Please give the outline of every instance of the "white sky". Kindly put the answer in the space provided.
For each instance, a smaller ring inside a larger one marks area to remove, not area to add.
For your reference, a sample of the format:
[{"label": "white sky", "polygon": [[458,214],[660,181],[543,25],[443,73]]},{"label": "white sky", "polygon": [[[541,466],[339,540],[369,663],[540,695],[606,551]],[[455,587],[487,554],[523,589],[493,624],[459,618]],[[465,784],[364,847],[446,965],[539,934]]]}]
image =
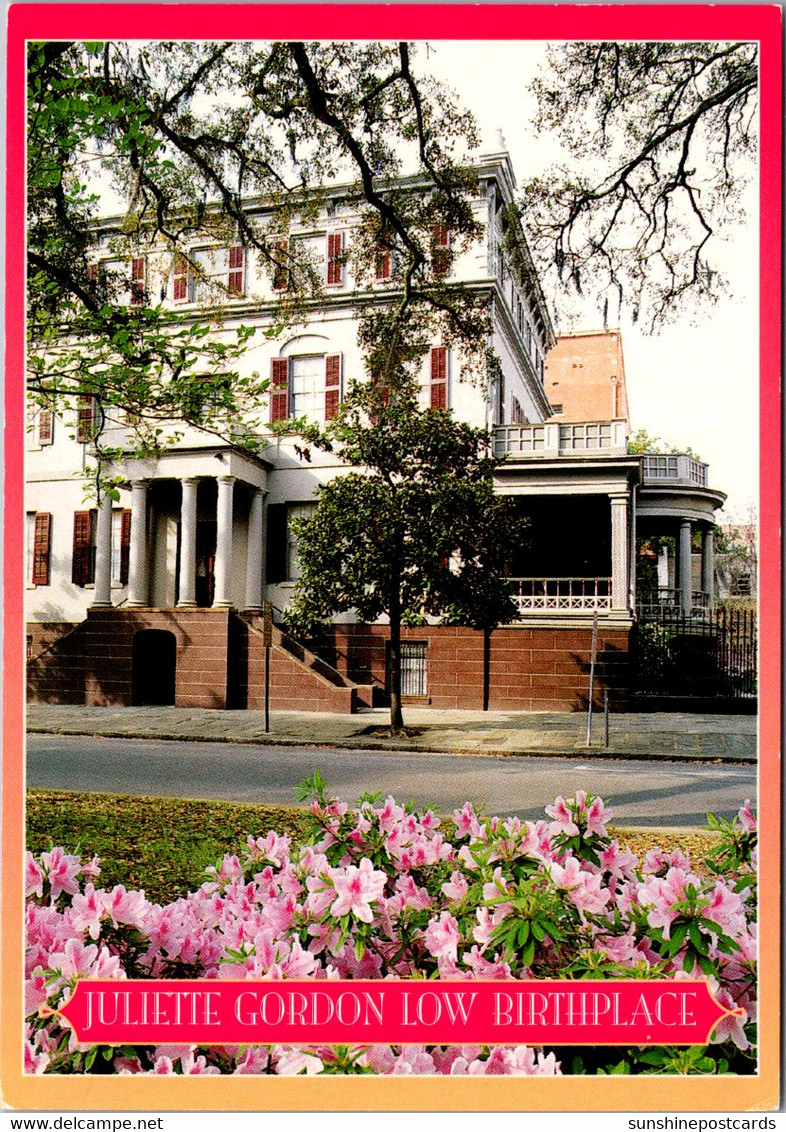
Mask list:
[{"label": "white sky", "polygon": [[[714,253],[719,266],[730,280],[732,293],[717,304],[695,327],[686,316],[654,336],[642,334],[623,313],[621,322],[632,429],[644,428],[670,445],[689,446],[710,464],[710,484],[729,495],[723,514],[743,520],[758,501],[758,340],[758,246],[757,191],[755,185],[749,194],[747,227],[728,232],[729,241]],[[525,88],[545,56],[545,44],[512,41],[455,43],[435,41],[428,46],[428,69],[458,92],[461,103],[475,114],[486,153],[497,149],[496,132],[501,127],[518,181],[542,172],[558,154],[545,139],[536,137],[530,126],[535,104]],[[602,328],[602,315],[590,307],[585,320],[571,329]],[[547,291],[553,320],[558,312]]]}]

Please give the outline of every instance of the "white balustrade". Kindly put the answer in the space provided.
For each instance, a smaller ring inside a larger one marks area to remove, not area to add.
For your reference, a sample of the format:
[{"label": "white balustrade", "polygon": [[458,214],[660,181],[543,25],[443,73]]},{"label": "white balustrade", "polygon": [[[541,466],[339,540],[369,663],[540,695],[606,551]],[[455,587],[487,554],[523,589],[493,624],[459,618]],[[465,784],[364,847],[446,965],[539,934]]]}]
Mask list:
[{"label": "white balustrade", "polygon": [[588,612],[612,609],[612,581],[610,577],[587,578],[561,578],[507,578],[510,595],[520,614],[549,611]]}]

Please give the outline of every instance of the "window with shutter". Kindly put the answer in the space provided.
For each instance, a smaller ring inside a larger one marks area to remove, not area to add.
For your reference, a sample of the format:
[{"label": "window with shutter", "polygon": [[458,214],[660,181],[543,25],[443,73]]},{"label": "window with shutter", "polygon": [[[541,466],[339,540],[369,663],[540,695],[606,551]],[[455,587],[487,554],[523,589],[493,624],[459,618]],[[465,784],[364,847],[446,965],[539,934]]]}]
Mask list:
[{"label": "window with shutter", "polygon": [[271,363],[270,414],[271,423],[287,419],[289,415],[289,362],[287,358],[274,358]]},{"label": "window with shutter", "polygon": [[42,446],[53,444],[53,437],[54,415],[51,409],[41,408],[38,413],[37,432],[38,444]]},{"label": "window with shutter", "polygon": [[121,585],[127,585],[129,578],[130,543],[131,525],[131,509],[123,509],[121,513],[120,534],[120,551],[119,574],[119,581]]},{"label": "window with shutter", "polygon": [[324,417],[326,421],[334,418],[339,408],[341,393],[341,355],[328,355],[325,360],[325,408]]},{"label": "window with shutter", "polygon": [[79,397],[77,403],[77,421],[76,438],[78,443],[88,443],[94,439],[95,429],[95,408],[94,397],[88,394]]},{"label": "window with shutter", "polygon": [[130,305],[137,306],[143,305],[145,297],[145,280],[146,262],[143,257],[131,259],[131,276],[132,280],[131,284]]},{"label": "window with shutter", "polygon": [[434,276],[443,277],[448,274],[450,263],[450,233],[448,228],[443,225],[435,225],[433,229],[431,246],[432,254],[432,269]]},{"label": "window with shutter", "polygon": [[376,253],[375,260],[375,277],[378,282],[390,281],[392,274],[392,254],[389,249],[379,248]]},{"label": "window with shutter", "polygon": [[241,297],[244,292],[244,248],[239,245],[230,247],[229,252],[228,291],[230,296]]},{"label": "window with shutter", "polygon": [[50,555],[51,513],[36,513],[34,525],[32,572],[31,580],[33,585],[48,585],[50,580]]},{"label": "window with shutter", "polygon": [[289,291],[290,283],[289,254],[288,241],[285,239],[275,240],[273,279],[273,289],[279,291]]},{"label": "window with shutter", "polygon": [[432,347],[430,358],[430,408],[435,409],[447,410],[448,406],[448,382],[447,347]]},{"label": "window with shutter", "polygon": [[72,582],[80,587],[93,583],[95,578],[95,560],[97,511],[93,510],[74,512],[72,570]]},{"label": "window with shutter", "polygon": [[187,258],[182,252],[178,252],[175,256],[173,271],[173,301],[191,301],[193,281]]},{"label": "window with shutter", "polygon": [[87,270],[87,279],[91,289],[95,292],[97,298],[102,301],[106,298],[106,265],[103,263],[93,263],[88,265]]},{"label": "window with shutter", "polygon": [[328,233],[327,242],[327,283],[331,285],[341,285],[344,281],[344,232]]}]

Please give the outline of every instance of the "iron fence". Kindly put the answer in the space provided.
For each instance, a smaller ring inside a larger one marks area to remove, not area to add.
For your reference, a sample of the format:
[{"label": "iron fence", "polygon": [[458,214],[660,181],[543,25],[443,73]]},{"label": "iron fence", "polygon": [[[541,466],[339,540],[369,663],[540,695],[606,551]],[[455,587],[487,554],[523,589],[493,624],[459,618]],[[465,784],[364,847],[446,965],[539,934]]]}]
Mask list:
[{"label": "iron fence", "polygon": [[655,695],[677,697],[718,697],[738,699],[757,696],[757,635],[756,612],[750,609],[732,610],[698,611],[689,616],[671,607],[640,611],[633,641],[632,656],[632,690],[639,695]]}]

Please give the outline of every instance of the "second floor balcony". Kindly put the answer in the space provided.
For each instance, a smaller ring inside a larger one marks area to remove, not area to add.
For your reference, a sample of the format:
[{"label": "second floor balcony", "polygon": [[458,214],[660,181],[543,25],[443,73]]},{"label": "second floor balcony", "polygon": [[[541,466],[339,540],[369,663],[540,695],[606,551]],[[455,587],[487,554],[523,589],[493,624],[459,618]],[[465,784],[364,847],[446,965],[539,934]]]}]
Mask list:
[{"label": "second floor balcony", "polygon": [[[618,457],[627,455],[627,426],[625,420],[561,423],[553,421],[536,424],[509,424],[496,426],[493,431],[493,452],[496,457],[506,457],[511,460],[534,459],[552,460],[562,458]],[[708,465],[688,453],[638,454],[641,464],[641,482],[643,486],[662,487],[691,487],[708,488]]]}]

